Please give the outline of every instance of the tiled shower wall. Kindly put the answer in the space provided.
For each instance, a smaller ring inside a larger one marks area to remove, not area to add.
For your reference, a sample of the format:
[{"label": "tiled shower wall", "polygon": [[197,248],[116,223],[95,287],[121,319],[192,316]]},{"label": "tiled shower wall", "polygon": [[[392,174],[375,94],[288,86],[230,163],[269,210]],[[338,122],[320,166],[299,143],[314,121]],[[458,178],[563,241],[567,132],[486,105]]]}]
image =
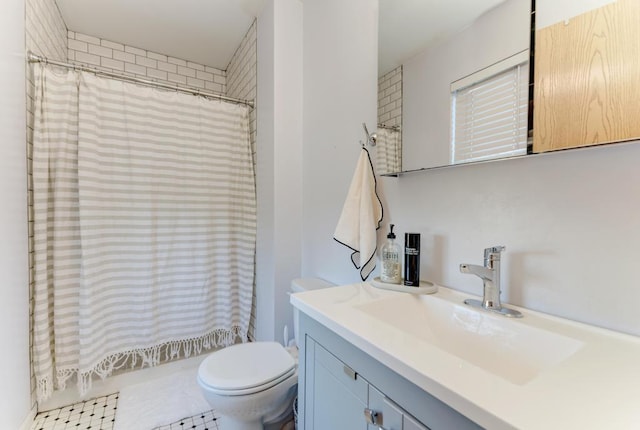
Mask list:
[{"label": "tiled shower wall", "polygon": [[[226,71],[227,95],[236,98],[246,100],[255,100],[257,93],[256,87],[257,83],[257,42],[256,21],[254,21],[230,61]],[[251,141],[254,153],[254,163],[255,165],[256,121],[256,109],[252,109],[250,120],[251,128]]]},{"label": "tiled shower wall", "polygon": [[226,72],[219,69],[127,45],[122,44],[76,32],[68,31],[68,60],[73,63],[81,64],[110,72],[114,72],[127,76],[136,77],[172,85],[179,85],[220,94],[226,94]]},{"label": "tiled shower wall", "polygon": [[26,12],[25,16],[26,22],[26,49],[43,56],[60,61],[66,61],[67,57],[67,28],[54,0],[26,0]]},{"label": "tiled shower wall", "polygon": [[256,61],[257,57],[256,44],[256,21],[254,21],[231,59],[227,68],[227,96],[243,99],[252,100],[256,98]]},{"label": "tiled shower wall", "polygon": [[389,127],[402,125],[402,65],[378,78],[378,123]]},{"label": "tiled shower wall", "polygon": [[[68,31],[54,0],[26,0],[26,50],[58,61],[78,63],[109,71],[175,85],[179,85],[244,99],[256,99],[256,22],[253,23],[233,57],[226,71],[200,64],[75,32]],[[33,130],[33,103],[34,85],[30,67],[27,67],[27,132],[28,158],[31,159]],[[32,189],[31,170],[28,174],[29,193],[30,291],[33,291],[33,228]],[[256,108],[251,111],[251,141],[255,160],[255,142]],[[32,370],[31,383],[32,407],[36,407],[36,385]],[[255,315],[255,292],[251,319],[250,336],[253,340]],[[33,315],[33,304],[30,299],[30,321]],[[227,78],[233,84],[227,90]]]},{"label": "tiled shower wall", "polygon": [[[54,0],[26,0],[25,8],[25,50],[59,61],[66,61],[67,55],[67,29],[65,24]],[[34,84],[31,69],[27,63],[26,67],[27,123],[27,144],[28,170],[27,174],[28,188],[28,202],[29,208],[28,212],[29,234],[29,262],[30,320],[30,352],[33,345],[33,336],[31,324],[33,313],[32,295],[34,278],[33,237],[33,187],[31,165],[33,145],[33,116]],[[30,382],[32,408],[36,408],[36,383],[33,370]]]}]

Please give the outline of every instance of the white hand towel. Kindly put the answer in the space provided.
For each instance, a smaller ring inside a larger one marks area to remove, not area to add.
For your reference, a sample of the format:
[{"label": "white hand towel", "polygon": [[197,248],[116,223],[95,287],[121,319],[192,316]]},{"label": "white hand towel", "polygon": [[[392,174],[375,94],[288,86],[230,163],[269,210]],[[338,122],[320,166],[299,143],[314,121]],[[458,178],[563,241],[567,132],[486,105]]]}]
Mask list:
[{"label": "white hand towel", "polygon": [[334,240],[348,247],[354,251],[350,257],[356,269],[360,269],[360,276],[364,282],[375,267],[375,255],[377,247],[377,238],[376,231],[380,226],[383,215],[383,210],[381,202],[376,192],[376,180],[368,150],[363,147],[357,164],[343,209],[334,234]]}]

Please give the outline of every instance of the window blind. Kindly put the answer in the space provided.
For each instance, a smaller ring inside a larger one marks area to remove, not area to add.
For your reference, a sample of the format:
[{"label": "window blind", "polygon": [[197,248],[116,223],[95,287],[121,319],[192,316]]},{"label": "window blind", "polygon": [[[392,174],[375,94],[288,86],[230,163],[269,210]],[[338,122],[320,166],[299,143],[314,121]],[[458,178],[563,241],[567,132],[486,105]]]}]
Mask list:
[{"label": "window blind", "polygon": [[[514,65],[510,64],[488,77],[486,70],[478,72],[478,78],[474,80],[474,74],[464,79],[466,86],[452,85],[452,101],[451,162],[455,164],[521,155],[526,154],[527,146],[528,92],[528,61]],[[497,65],[491,67],[495,70]]]}]

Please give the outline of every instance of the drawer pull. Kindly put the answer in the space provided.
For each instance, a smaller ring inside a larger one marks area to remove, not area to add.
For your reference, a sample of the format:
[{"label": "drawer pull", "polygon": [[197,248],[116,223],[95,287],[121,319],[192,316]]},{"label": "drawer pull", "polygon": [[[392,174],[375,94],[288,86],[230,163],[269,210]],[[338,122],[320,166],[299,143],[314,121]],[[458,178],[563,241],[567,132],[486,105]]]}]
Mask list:
[{"label": "drawer pull", "polygon": [[364,413],[365,419],[367,423],[378,427],[379,430],[385,430],[385,428],[381,426],[382,422],[382,414],[378,412],[368,408],[364,408]]},{"label": "drawer pull", "polygon": [[356,372],[348,366],[344,364],[343,369],[344,373],[350,377],[351,379],[356,380]]}]

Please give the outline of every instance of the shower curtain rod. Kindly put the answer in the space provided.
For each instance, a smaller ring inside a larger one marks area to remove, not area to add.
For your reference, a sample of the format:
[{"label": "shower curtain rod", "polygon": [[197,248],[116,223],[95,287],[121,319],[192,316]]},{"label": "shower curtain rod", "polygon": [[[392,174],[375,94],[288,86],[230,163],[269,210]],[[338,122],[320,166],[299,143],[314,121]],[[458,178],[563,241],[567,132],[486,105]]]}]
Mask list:
[{"label": "shower curtain rod", "polygon": [[382,123],[378,123],[377,126],[379,128],[387,129],[396,131],[400,130],[400,126],[397,125],[389,126]]},{"label": "shower curtain rod", "polygon": [[245,104],[252,108],[255,106],[253,101],[234,98],[205,91],[184,87],[177,85],[166,84],[145,79],[126,76],[121,74],[104,71],[96,68],[80,65],[51,60],[45,57],[37,55],[31,52],[27,52],[27,58],[30,63],[40,62],[57,66],[93,73],[97,75],[108,77],[123,81],[131,82],[143,85],[162,88],[168,90],[175,91],[217,99],[239,104]]}]

